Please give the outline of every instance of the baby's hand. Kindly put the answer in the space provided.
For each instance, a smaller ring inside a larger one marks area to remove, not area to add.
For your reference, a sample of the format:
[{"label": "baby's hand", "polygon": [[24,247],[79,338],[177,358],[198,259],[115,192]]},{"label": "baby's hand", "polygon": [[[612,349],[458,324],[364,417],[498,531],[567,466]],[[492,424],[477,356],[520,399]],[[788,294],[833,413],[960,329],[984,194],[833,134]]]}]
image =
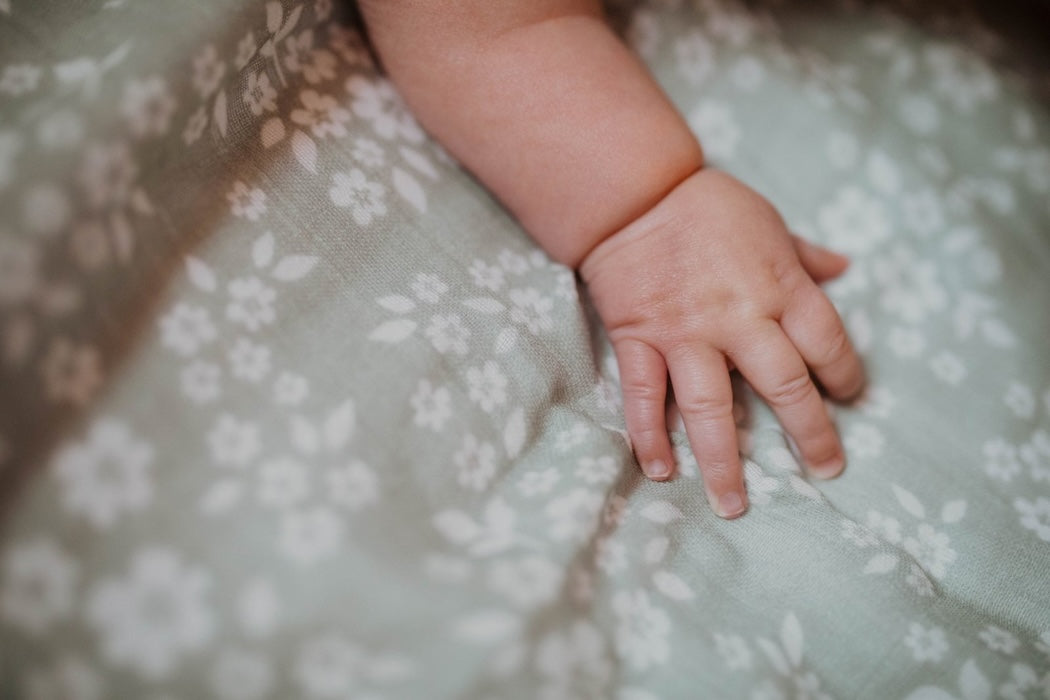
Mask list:
[{"label": "baby's hand", "polygon": [[642,217],[603,241],[586,258],[579,268],[614,346],[620,368],[627,428],[638,460],[649,478],[666,479],[672,475],[674,459],[665,423],[665,402],[668,372],[711,505],[721,517],[733,518],[748,508],[733,417],[729,368],[735,366],[774,410],[811,473],[824,479],[838,475],[846,464],[843,449],[810,372],[833,398],[850,399],[865,386],[864,371],[837,313],[817,284],[844,271],[847,259],[791,236],[779,214],[763,197],[725,173],[705,168],[688,178]]}]

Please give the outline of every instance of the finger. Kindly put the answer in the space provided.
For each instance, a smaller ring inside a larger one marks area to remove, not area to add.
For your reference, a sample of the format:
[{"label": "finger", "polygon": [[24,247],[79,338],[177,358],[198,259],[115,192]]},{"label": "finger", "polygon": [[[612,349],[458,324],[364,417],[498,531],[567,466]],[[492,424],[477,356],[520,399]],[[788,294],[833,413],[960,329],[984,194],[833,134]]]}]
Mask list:
[{"label": "finger", "polygon": [[662,355],[649,345],[635,339],[626,339],[613,344],[619,365],[624,404],[625,420],[635,454],[645,474],[651,479],[662,480],[669,478],[673,472],[674,457],[666,427],[665,410],[667,383],[667,369]]},{"label": "finger", "polygon": [[838,277],[845,272],[850,263],[847,257],[823,247],[810,242],[792,233],[792,241],[796,252],[803,267],[817,285]]},{"label": "finger", "polygon": [[793,439],[805,464],[814,475],[823,478],[831,478],[841,472],[845,464],[843,448],[822,400],[799,353],[780,327],[771,321],[757,330],[749,340],[732,353],[738,368],[751,385],[773,409],[785,430]]},{"label": "finger", "polygon": [[683,419],[692,449],[700,469],[708,499],[716,513],[722,518],[736,518],[747,510],[747,500],[738,450],[732,400],[732,392],[726,360],[720,352],[707,346],[685,348],[668,357],[667,362],[678,407]]},{"label": "finger", "polygon": [[867,383],[863,365],[851,342],[840,317],[827,296],[815,284],[800,289],[780,318],[781,327],[829,395],[836,399],[845,401],[857,397]]}]

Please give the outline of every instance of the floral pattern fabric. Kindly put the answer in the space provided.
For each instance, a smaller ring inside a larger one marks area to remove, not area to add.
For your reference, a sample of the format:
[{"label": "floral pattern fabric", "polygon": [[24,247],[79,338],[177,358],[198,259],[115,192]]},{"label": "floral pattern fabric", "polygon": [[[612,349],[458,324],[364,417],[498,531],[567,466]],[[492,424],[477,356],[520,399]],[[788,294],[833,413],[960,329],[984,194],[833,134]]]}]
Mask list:
[{"label": "floral pattern fabric", "polygon": [[854,406],[834,408],[851,465],[835,482],[808,481],[776,421],[741,381],[734,387],[752,511],[730,523],[710,513],[675,408],[669,408],[682,474],[662,485],[642,479],[626,442],[614,359],[575,275],[549,260],[490,196],[423,132],[372,58],[353,7],[328,0],[50,3],[0,0],[0,696],[16,698],[618,698],[629,700],[690,697],[980,699],[1050,698],[1050,116],[1045,79],[993,16],[882,4],[739,4],[730,0],[657,0],[609,3],[613,19],[703,140],[709,159],[768,195],[796,231],[852,256],[851,270],[828,288],[871,372],[871,390]]}]

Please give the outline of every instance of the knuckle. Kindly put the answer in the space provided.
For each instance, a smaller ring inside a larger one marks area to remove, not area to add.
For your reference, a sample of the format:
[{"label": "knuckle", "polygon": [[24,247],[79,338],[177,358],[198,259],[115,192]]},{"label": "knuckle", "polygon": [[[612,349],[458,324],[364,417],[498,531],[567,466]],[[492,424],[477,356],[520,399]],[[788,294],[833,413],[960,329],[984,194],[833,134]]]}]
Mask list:
[{"label": "knuckle", "polygon": [[822,364],[824,366],[833,364],[848,356],[851,346],[848,336],[842,327],[839,325],[832,330],[826,341],[826,346]]},{"label": "knuckle", "polygon": [[785,406],[797,404],[806,398],[814,389],[813,385],[808,373],[795,375],[779,383],[771,392],[767,399],[773,406]]},{"label": "knuckle", "polygon": [[740,467],[736,461],[718,460],[701,462],[700,469],[705,479],[710,483],[718,483],[723,484],[729,482],[733,482],[739,477]]},{"label": "knuckle", "polygon": [[665,390],[664,387],[658,386],[652,382],[642,378],[632,378],[623,380],[621,388],[625,400],[629,401],[646,402],[662,401],[663,394]]},{"label": "knuckle", "polygon": [[732,401],[722,397],[712,396],[697,394],[677,398],[678,407],[681,413],[688,418],[695,421],[714,421],[732,418]]}]

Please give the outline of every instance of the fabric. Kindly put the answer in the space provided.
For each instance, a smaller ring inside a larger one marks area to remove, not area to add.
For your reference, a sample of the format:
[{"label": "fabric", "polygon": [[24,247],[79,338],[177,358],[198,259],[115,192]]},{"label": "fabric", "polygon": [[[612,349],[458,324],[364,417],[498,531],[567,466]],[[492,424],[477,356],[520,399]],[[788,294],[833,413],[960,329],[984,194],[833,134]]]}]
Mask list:
[{"label": "fabric", "polygon": [[852,256],[851,270],[829,288],[871,372],[871,389],[858,405],[834,409],[851,465],[835,482],[808,481],[771,413],[737,381],[738,416],[752,510],[733,523],[713,516],[672,406],[682,475],[663,485],[642,479],[625,438],[614,360],[573,272],[550,261],[490,196],[423,133],[371,60],[352,8],[316,1],[0,3],[0,639],[0,696],[14,698],[624,698],[905,698],[923,700],[1050,698],[1050,132],[1045,75],[1002,34],[955,5],[923,14],[881,6],[657,0],[611,6],[615,20],[701,137],[710,160],[769,196],[797,232]]}]

